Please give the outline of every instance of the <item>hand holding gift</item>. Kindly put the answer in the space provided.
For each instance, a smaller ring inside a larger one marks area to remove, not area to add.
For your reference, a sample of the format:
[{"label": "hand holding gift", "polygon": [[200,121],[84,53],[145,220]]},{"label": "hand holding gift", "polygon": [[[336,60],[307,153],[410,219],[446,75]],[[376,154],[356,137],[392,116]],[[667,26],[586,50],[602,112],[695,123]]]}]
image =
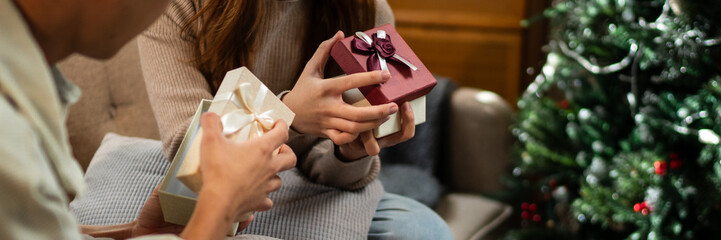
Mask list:
[{"label": "hand holding gift", "polygon": [[378,139],[374,138],[372,131],[367,131],[361,134],[361,136],[352,142],[347,144],[339,145],[338,149],[341,155],[349,159],[357,159],[369,155],[377,155],[382,148],[393,146],[399,143],[404,142],[414,137],[415,134],[414,113],[410,103],[406,102],[401,107],[400,114],[402,117],[402,122],[401,131],[392,134]]},{"label": "hand holding gift", "polygon": [[[208,111],[221,115],[223,135],[232,142],[238,143],[259,137],[270,130],[276,120],[284,120],[289,123],[293,121],[295,114],[287,107],[245,67],[228,72],[220,86]],[[202,136],[204,132],[202,128],[193,140],[176,177],[194,192],[199,192],[203,184],[202,173],[199,160],[201,143],[198,136]]]},{"label": "hand holding gift", "polygon": [[361,133],[376,128],[388,119],[390,115],[398,111],[398,106],[394,103],[360,107],[350,105],[342,100],[342,95],[345,91],[365,86],[382,84],[390,79],[390,74],[386,71],[374,71],[348,75],[324,80],[324,70],[332,46],[343,38],[343,32],[338,32],[334,37],[323,42],[309,61],[295,86],[284,98],[283,102],[297,114],[292,127],[302,133],[329,138],[338,145],[346,144],[356,140]]},{"label": "hand holding gift", "polygon": [[361,73],[380,69],[391,73],[392,77],[389,81],[380,84],[364,86],[346,91],[343,95],[344,101],[358,107],[371,106],[392,102],[409,107],[402,107],[411,111],[412,118],[407,117],[403,110],[400,114],[391,114],[389,120],[372,130],[372,134],[366,132],[360,136],[366,151],[370,154],[379,152],[382,147],[405,141],[413,136],[408,129],[408,125],[416,125],[425,122],[425,95],[430,92],[437,82],[433,76],[391,25],[384,25],[377,28],[362,32],[356,32],[354,37],[349,37],[335,43],[330,54],[347,74]]},{"label": "hand holding gift", "polygon": [[[222,208],[225,219],[237,219],[248,212],[269,210],[274,203],[266,196],[271,192],[278,190],[281,186],[281,180],[276,174],[294,167],[296,160],[295,155],[290,148],[283,143],[288,140],[287,126],[283,120],[279,120],[270,130],[262,135],[240,143],[234,142],[225,137],[219,116],[213,113],[207,113],[203,116],[201,124],[203,131],[200,154],[201,162],[200,168],[204,185],[199,194],[197,206],[190,221],[189,226],[196,226],[200,229],[213,226],[213,223],[201,222],[204,218],[198,215],[211,214],[218,205],[227,206]],[[192,229],[187,229],[182,237],[188,237],[192,235]],[[216,206],[207,207],[203,202],[209,202]],[[230,226],[228,221],[221,229],[226,229]],[[279,149],[278,154],[274,153],[275,149]]]},{"label": "hand holding gift", "polygon": [[203,117],[201,125],[205,131],[201,144],[201,172],[203,172],[203,181],[208,187],[201,189],[201,194],[205,191],[229,195],[233,202],[232,206],[240,206],[234,215],[238,217],[240,213],[269,210],[272,205],[271,200],[267,198],[267,194],[280,188],[282,180],[276,174],[294,167],[296,162],[295,156],[289,146],[284,144],[288,138],[287,126],[283,120],[279,120],[270,130],[261,136],[240,143],[232,142],[223,136],[221,131],[222,127],[218,116],[213,113],[206,113]]},{"label": "hand holding gift", "polygon": [[357,32],[355,36],[349,37],[335,43],[331,51],[331,55],[336,61],[346,74],[351,74],[372,71],[377,69],[388,70],[392,76],[390,80],[382,84],[364,86],[358,88],[368,102],[372,105],[379,105],[394,102],[400,105],[405,102],[410,102],[428,94],[438,82],[391,25],[387,24],[364,32]]},{"label": "hand holding gift", "polygon": [[[273,204],[266,197],[269,192],[276,190],[280,187],[280,179],[274,174],[293,167],[295,163],[295,156],[288,146],[282,144],[287,140],[288,124],[292,123],[295,114],[246,68],[242,67],[227,73],[212,102],[207,100],[202,100],[177,153],[159,189],[159,196],[165,220],[172,223],[186,225],[191,218],[191,214],[208,212],[216,214],[223,214],[224,219],[240,221],[250,221],[253,210],[267,210]],[[229,207],[221,208],[222,212],[218,212],[218,207],[201,205],[202,199]],[[201,125],[201,116],[205,111],[210,113],[203,116]],[[235,234],[235,227],[228,233]]]}]

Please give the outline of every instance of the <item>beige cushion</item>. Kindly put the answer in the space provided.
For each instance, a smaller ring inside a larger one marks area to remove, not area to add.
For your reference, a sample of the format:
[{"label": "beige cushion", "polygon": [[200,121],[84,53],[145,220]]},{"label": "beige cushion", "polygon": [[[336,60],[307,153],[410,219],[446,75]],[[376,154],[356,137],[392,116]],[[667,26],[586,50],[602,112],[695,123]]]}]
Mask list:
[{"label": "beige cushion", "polygon": [[59,64],[61,70],[69,80],[79,86],[82,90],[82,96],[78,102],[70,107],[68,115],[67,125],[70,139],[74,154],[85,170],[106,132],[113,132],[123,135],[155,139],[159,138],[157,127],[149,102],[141,69],[137,45],[134,39],[122,49],[112,58],[106,61],[99,61],[76,55],[70,57]]},{"label": "beige cushion", "polygon": [[512,212],[512,208],[505,204],[479,196],[470,194],[451,193],[443,197],[437,206],[436,210],[441,217],[448,223],[455,238],[459,240],[472,239],[487,239],[489,234],[508,218]]},{"label": "beige cushion", "polygon": [[509,129],[513,118],[513,109],[498,95],[489,91],[485,91],[464,87],[455,91],[452,96],[450,123],[450,144],[451,148],[450,157],[444,176],[451,176],[448,183],[451,192],[462,192],[487,193],[502,190],[501,177],[509,172],[510,155],[512,139]]}]

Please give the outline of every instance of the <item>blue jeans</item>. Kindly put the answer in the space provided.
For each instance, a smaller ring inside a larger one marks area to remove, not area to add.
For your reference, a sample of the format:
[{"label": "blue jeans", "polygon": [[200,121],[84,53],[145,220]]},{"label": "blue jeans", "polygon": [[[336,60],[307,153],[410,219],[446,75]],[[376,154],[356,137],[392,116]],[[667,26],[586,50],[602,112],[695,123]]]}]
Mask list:
[{"label": "blue jeans", "polygon": [[446,222],[432,210],[424,205],[412,199],[391,193],[385,193],[378,205],[369,230],[368,239],[431,239],[436,240],[453,239],[453,236]]}]

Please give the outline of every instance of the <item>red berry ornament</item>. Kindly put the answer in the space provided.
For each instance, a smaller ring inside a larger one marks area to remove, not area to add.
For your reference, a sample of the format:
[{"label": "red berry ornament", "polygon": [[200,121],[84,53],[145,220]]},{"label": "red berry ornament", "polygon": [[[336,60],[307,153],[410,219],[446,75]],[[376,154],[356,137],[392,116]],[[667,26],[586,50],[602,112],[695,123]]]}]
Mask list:
[{"label": "red berry ornament", "polygon": [[676,169],[680,168],[682,166],[682,162],[679,160],[671,160],[669,166],[670,164],[670,168],[675,170]]},{"label": "red berry ornament", "polygon": [[671,153],[669,156],[670,161],[669,165],[671,169],[675,169],[674,170],[679,168],[682,166],[682,162],[678,154],[674,153]]},{"label": "red berry ornament", "polygon": [[634,204],[633,209],[636,212],[641,212],[644,216],[649,214],[650,212],[650,210],[646,202],[645,201],[643,202]]},{"label": "red berry ornament", "polygon": [[528,210],[529,206],[529,203],[525,202],[521,204],[521,209],[525,211]]},{"label": "red berry ornament", "polygon": [[535,203],[531,203],[525,202],[521,204],[522,213],[521,214],[521,218],[525,220],[529,220],[530,219],[534,221],[534,222],[538,222],[542,221],[540,215],[536,213],[538,207]]},{"label": "red berry ornament", "polygon": [[664,161],[661,160],[654,162],[655,173],[658,175],[662,175],[666,174],[668,166],[667,166],[668,164]]},{"label": "red berry ornament", "polygon": [[523,211],[521,215],[522,219],[527,219],[531,218],[531,213],[527,211]]},{"label": "red berry ornament", "polygon": [[650,212],[648,208],[644,208],[646,209],[642,209],[641,212],[644,216],[648,215]]}]

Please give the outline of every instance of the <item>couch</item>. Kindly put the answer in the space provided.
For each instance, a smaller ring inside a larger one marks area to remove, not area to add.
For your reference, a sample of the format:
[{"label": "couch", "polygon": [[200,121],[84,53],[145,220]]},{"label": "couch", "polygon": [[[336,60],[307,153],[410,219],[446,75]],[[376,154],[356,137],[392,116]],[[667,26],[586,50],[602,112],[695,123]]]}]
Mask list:
[{"label": "couch", "polygon": [[[508,172],[511,137],[508,130],[513,118],[513,110],[504,100],[494,93],[471,88],[459,87],[450,94],[447,115],[441,141],[446,148],[438,162],[438,173],[446,190],[435,209],[450,226],[456,239],[488,239],[497,236],[498,228],[511,214],[511,207],[482,196],[502,189],[501,176]],[[149,102],[140,66],[137,43],[132,40],[117,55],[107,61],[98,61],[79,56],[72,56],[60,63],[59,67],[68,78],[83,90],[83,94],[79,101],[69,109],[67,124],[74,155],[85,170],[106,133],[113,132],[121,135],[155,139],[159,138],[157,126]]]}]

